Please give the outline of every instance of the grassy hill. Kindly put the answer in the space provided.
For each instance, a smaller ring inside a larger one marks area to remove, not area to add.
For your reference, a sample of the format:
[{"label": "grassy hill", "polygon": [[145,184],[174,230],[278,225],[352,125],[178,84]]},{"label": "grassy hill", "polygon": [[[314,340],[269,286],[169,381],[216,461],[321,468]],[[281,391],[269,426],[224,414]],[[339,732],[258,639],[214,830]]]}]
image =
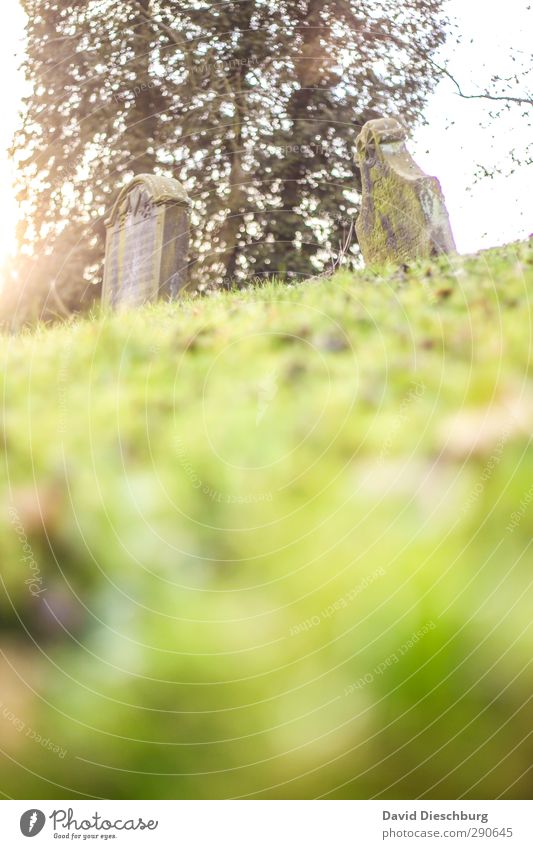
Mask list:
[{"label": "grassy hill", "polygon": [[287,287],[282,284],[78,321],[1,340],[3,378],[2,548],[0,738],[0,792],[17,798],[134,797],[530,797],[532,788],[531,545],[533,522],[533,385],[531,381],[533,254],[532,243],[411,267],[347,274]]}]

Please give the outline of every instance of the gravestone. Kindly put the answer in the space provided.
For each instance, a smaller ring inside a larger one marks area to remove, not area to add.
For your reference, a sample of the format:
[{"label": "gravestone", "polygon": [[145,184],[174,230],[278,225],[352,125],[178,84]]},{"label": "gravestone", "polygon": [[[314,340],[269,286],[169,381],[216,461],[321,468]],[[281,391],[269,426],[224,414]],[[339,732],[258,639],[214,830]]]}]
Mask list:
[{"label": "gravestone", "polygon": [[102,301],[114,307],[124,306],[131,307],[161,298],[174,299],[186,282],[189,229],[188,214],[189,200],[181,184],[172,178],[144,174],[137,176],[121,190],[106,221],[107,233]]},{"label": "gravestone", "polygon": [[455,251],[455,244],[441,187],[437,178],[425,174],[414,161],[406,147],[407,130],[395,119],[383,118],[366,122],[356,140],[358,164],[361,170],[362,186],[362,203],[355,231],[366,264],[394,262],[399,263]]}]

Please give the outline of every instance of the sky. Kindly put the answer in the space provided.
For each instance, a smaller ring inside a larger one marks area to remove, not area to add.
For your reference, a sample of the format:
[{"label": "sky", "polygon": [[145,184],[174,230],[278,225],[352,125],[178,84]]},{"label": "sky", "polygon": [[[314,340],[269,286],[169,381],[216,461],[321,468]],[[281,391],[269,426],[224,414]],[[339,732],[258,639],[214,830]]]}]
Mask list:
[{"label": "sky", "polygon": [[[506,168],[512,141],[523,146],[530,140],[530,129],[516,108],[486,130],[492,104],[485,101],[465,100],[459,97],[451,80],[443,79],[429,98],[425,113],[426,125],[416,129],[409,147],[422,169],[439,178],[445,194],[458,249],[462,254],[527,237],[533,230],[531,168],[521,167],[513,175],[475,181],[477,166],[482,163]],[[447,0],[446,11],[463,38],[460,46],[453,37],[443,49],[439,62],[446,62],[466,93],[476,92],[488,82],[492,73],[509,74],[516,71],[530,72],[533,66],[530,46],[533,27],[531,0],[469,0]],[[14,252],[17,209],[13,188],[14,172],[6,152],[19,120],[19,108],[25,85],[19,66],[23,56],[23,36],[24,16],[17,0],[4,0],[0,41],[0,75],[4,82],[2,96],[2,120],[0,124],[0,193],[3,202],[0,212],[0,264],[8,253]],[[511,50],[519,51],[519,64],[510,60]]]},{"label": "sky", "polygon": [[[492,123],[489,115],[495,104],[484,100],[463,100],[450,80],[443,78],[429,100],[425,114],[427,124],[415,132],[410,148],[416,160],[423,169],[439,178],[444,191],[458,250],[467,253],[528,237],[533,231],[533,183],[531,166],[518,168],[514,175],[474,181],[479,163],[508,168],[513,144],[522,149],[531,141],[531,125],[522,116],[523,109],[516,108]],[[515,96],[523,93],[526,83],[533,90],[533,64],[531,50],[533,26],[532,0],[505,0],[504,4],[495,0],[448,0],[446,11],[462,37],[461,47],[451,38],[445,47],[441,57],[465,93],[476,93],[490,86],[491,75],[526,74],[522,85],[516,87]],[[516,63],[511,60],[512,53],[519,59]]]}]

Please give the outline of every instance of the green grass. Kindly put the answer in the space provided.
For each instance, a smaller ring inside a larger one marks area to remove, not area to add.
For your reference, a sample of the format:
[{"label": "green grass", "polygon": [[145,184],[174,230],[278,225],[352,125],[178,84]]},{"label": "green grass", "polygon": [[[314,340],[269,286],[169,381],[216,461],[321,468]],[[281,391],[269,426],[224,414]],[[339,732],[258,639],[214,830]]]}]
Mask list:
[{"label": "green grass", "polygon": [[513,245],[474,257],[350,274],[288,287],[282,284],[87,319],[2,340],[4,464],[0,540],[2,546],[0,740],[0,792],[17,798],[119,797],[325,797],[454,798],[530,797],[532,784],[531,543],[533,520],[531,343],[532,339],[533,243]]}]

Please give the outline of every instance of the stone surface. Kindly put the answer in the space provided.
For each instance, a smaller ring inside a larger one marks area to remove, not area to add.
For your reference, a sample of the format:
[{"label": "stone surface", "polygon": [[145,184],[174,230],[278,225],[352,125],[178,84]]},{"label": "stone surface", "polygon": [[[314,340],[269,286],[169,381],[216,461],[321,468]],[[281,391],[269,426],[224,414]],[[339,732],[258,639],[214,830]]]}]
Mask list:
[{"label": "stone surface", "polygon": [[362,203],[356,229],[359,244],[366,264],[398,263],[455,251],[455,244],[441,188],[437,178],[425,174],[414,161],[406,147],[407,130],[396,120],[389,117],[368,121],[363,127],[356,141],[358,162],[362,178]]},{"label": "stone surface", "polygon": [[104,302],[115,307],[131,307],[161,298],[174,299],[186,282],[189,231],[188,212],[189,200],[182,186],[172,178],[149,175],[138,175],[119,193],[106,224],[107,232],[103,290],[102,297]]}]

